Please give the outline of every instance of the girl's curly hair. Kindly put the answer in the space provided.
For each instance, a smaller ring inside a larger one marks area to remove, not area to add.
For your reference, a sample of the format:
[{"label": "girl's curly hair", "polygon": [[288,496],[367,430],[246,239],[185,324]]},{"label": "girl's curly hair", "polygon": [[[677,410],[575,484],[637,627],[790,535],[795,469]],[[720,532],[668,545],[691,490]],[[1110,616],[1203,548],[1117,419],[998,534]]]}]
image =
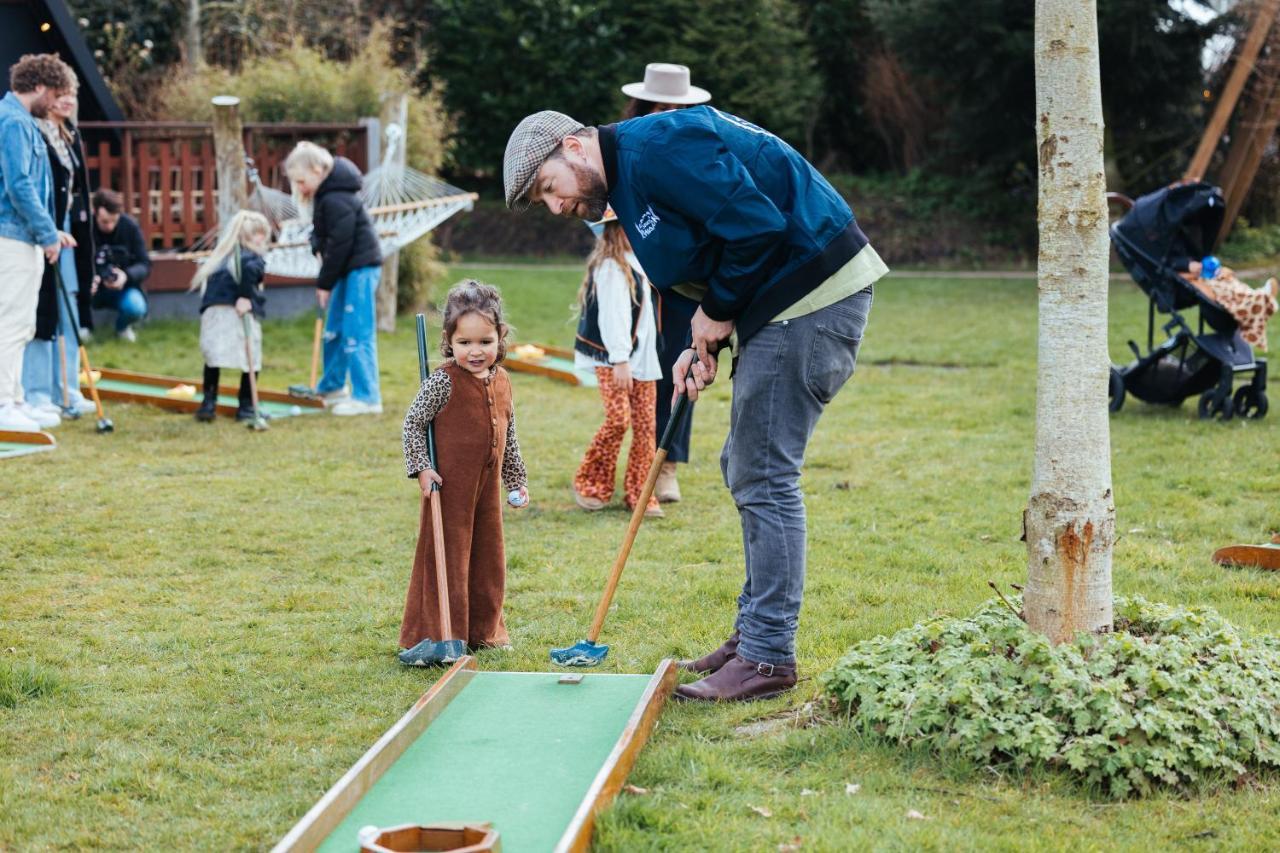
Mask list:
[{"label": "girl's curly hair", "polygon": [[444,309],[443,332],[440,345],[441,354],[446,358],[452,358],[454,354],[450,343],[461,317],[469,313],[477,313],[495,327],[498,333],[498,351],[495,364],[503,362],[507,351],[507,338],[512,329],[504,320],[504,311],[500,291],[495,287],[472,278],[458,283],[448,293]]}]

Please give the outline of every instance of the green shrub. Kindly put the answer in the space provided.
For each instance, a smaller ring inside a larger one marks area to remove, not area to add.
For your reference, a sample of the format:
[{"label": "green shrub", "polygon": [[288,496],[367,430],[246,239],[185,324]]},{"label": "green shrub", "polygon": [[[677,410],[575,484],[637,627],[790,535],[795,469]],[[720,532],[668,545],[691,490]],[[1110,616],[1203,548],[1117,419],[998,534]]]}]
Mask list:
[{"label": "green shrub", "polygon": [[1229,265],[1238,267],[1246,263],[1270,259],[1280,255],[1280,224],[1253,226],[1243,217],[1239,216],[1227,240],[1218,250],[1218,254]]},{"label": "green shrub", "polygon": [[1115,600],[1116,633],[1083,636],[1055,647],[1028,628],[999,602],[991,601],[972,617],[938,619],[855,645],[821,681],[823,690],[856,725],[898,743],[958,754],[973,762],[1058,767],[1114,797],[1143,795],[1161,787],[1191,787],[1280,765],[1280,638],[1245,636],[1213,611],[1152,604],[1140,598]]},{"label": "green shrub", "polygon": [[56,673],[33,662],[18,663],[9,661],[0,661],[0,708],[14,708],[22,701],[36,698],[56,692],[60,687],[61,682]]}]

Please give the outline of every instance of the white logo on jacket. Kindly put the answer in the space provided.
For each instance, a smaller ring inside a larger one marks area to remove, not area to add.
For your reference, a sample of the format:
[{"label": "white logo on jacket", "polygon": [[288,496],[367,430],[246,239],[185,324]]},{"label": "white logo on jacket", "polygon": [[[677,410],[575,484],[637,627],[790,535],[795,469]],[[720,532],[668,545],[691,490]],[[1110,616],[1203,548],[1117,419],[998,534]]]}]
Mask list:
[{"label": "white logo on jacket", "polygon": [[647,238],[655,229],[659,221],[651,206],[650,206],[635,224],[636,229],[642,238]]}]

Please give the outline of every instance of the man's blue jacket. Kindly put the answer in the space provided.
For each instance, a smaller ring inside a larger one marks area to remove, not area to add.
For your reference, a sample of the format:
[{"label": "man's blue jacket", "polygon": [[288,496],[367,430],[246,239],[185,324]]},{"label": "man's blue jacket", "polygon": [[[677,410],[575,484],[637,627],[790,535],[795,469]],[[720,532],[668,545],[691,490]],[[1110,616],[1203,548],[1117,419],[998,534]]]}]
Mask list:
[{"label": "man's blue jacket", "polygon": [[598,128],[610,203],[651,283],[664,290],[686,281],[703,282],[709,287],[700,305],[711,320],[733,320],[741,342],[819,285],[868,244],[847,204],[821,175],[794,149],[772,134],[735,116],[705,106],[656,114]]},{"label": "man's blue jacket", "polygon": [[0,236],[33,245],[46,246],[56,244],[59,238],[54,219],[55,210],[50,167],[46,143],[34,119],[13,92],[7,92],[0,101]]}]

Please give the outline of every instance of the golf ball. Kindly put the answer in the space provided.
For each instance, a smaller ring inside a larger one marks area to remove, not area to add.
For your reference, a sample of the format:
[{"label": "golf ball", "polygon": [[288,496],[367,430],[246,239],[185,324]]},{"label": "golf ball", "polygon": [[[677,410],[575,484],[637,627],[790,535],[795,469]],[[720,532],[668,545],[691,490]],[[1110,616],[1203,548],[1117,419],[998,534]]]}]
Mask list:
[{"label": "golf ball", "polygon": [[527,498],[524,497],[519,489],[509,491],[508,498],[509,504],[514,507],[523,507],[527,502]]},{"label": "golf ball", "polygon": [[294,405],[290,407],[290,416],[299,416],[302,414],[301,407]]}]

